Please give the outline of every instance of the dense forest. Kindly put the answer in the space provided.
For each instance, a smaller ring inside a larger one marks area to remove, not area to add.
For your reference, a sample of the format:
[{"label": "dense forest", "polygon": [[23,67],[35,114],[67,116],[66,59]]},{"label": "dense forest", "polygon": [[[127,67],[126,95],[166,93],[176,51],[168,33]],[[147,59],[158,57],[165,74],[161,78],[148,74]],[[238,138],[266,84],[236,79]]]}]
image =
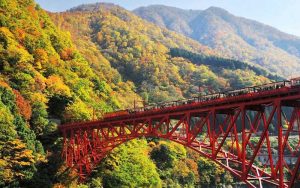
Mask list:
[{"label": "dense forest", "polygon": [[[262,84],[269,81],[267,72],[258,67],[246,66],[246,68],[225,66],[218,70],[209,66],[210,59],[206,57],[205,62],[197,63],[192,62],[190,57],[181,57],[170,54],[171,49],[176,48],[195,53],[199,53],[208,57],[215,58],[218,54],[206,47],[194,41],[183,36],[158,27],[141,19],[130,12],[118,6],[98,3],[94,5],[77,7],[68,12],[53,14],[50,15],[59,28],[70,32],[74,42],[79,49],[86,49],[80,52],[88,59],[94,59],[93,56],[103,55],[122,76],[125,81],[131,81],[135,84],[137,91],[146,103],[149,103],[172,100],[189,97],[197,94],[199,86],[210,86],[214,91],[227,88],[234,88]],[[226,59],[219,59],[217,63],[222,64],[226,64],[230,61]],[[89,47],[94,49],[98,49],[98,52],[90,53]],[[236,82],[232,81],[232,77],[236,77]]]},{"label": "dense forest", "polygon": [[[75,173],[67,169],[60,157],[61,138],[56,126],[67,121],[89,120],[100,117],[106,112],[133,107],[133,101],[144,101],[148,103],[185,98],[198,94],[198,86],[212,86],[213,90],[241,87],[268,82],[274,78],[260,68],[242,64],[246,67],[230,66],[213,67],[208,57],[219,55],[209,48],[201,45],[197,42],[144,21],[131,13],[117,6],[100,5],[93,11],[76,9],[69,12],[55,14],[46,12],[32,0],[0,0],[0,109],[1,113],[0,120],[0,187],[159,187],[183,187],[187,187],[231,184],[234,180],[229,174],[212,162],[177,144],[161,140],[143,138],[129,142],[117,148],[99,165],[87,182],[81,184],[77,181]],[[187,51],[189,55],[174,54],[174,47]],[[203,60],[196,62],[193,53],[205,55]],[[217,59],[218,64],[228,63],[228,59]]]},{"label": "dense forest", "polygon": [[45,146],[55,147],[55,144],[59,144],[58,137],[51,137],[56,133],[57,125],[66,119],[88,120],[93,118],[93,109],[98,112],[97,116],[101,117],[102,113],[116,109],[122,106],[130,106],[135,98],[140,99],[134,91],[134,86],[132,82],[123,82],[119,73],[108,65],[107,61],[103,57],[102,63],[104,67],[99,66],[93,69],[92,64],[83,57],[73,44],[68,33],[59,31],[49,17],[47,13],[32,1],[11,1],[1,0],[0,35],[0,67],[1,73],[0,77],[1,99],[1,142],[0,166],[1,186],[16,186],[20,183],[35,182],[34,178],[40,166],[47,165],[48,160],[54,155],[60,156],[57,149],[54,153],[45,150]]}]

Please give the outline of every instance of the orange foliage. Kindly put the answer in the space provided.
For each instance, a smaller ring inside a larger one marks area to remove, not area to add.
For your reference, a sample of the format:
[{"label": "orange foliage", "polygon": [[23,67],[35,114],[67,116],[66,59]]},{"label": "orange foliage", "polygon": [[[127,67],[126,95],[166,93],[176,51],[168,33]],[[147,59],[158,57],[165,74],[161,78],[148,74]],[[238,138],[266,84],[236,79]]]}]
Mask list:
[{"label": "orange foliage", "polygon": [[37,19],[38,17],[38,15],[36,11],[34,6],[32,5],[30,5],[30,7],[29,5],[27,9],[32,16],[33,18]]},{"label": "orange foliage", "polygon": [[63,49],[60,53],[60,55],[61,59],[65,61],[73,59],[73,53],[74,49],[72,48],[67,48]]},{"label": "orange foliage", "polygon": [[45,27],[45,22],[44,21],[40,21],[40,27],[43,28]]},{"label": "orange foliage", "polygon": [[70,88],[64,84],[63,80],[58,76],[54,75],[50,75],[46,81],[47,89],[53,94],[57,94],[65,96],[69,96],[71,95],[70,90]]},{"label": "orange foliage", "polygon": [[57,183],[53,185],[53,188],[65,188],[65,186],[64,185],[60,183]]},{"label": "orange foliage", "polygon": [[43,49],[39,48],[40,49],[36,49],[34,53],[35,55],[35,60],[37,61],[46,62],[48,60],[48,56],[47,52]]},{"label": "orange foliage", "polygon": [[34,29],[30,31],[30,35],[31,34],[35,37],[40,37],[41,36],[41,32],[40,32],[36,29]]},{"label": "orange foliage", "polygon": [[20,114],[27,120],[29,120],[31,118],[32,112],[31,107],[28,101],[25,99],[23,97],[20,93],[19,91],[15,90],[13,90],[14,93],[16,97],[16,103]]},{"label": "orange foliage", "polygon": [[22,29],[18,28],[17,27],[16,32],[17,37],[23,44],[24,41],[26,32]]},{"label": "orange foliage", "polygon": [[49,58],[49,62],[51,65],[58,66],[59,62],[57,57],[53,56],[50,56]]},{"label": "orange foliage", "polygon": [[6,82],[0,80],[0,86],[7,88],[11,88],[10,87]]},{"label": "orange foliage", "polygon": [[197,162],[196,162],[192,159],[188,159],[187,157],[186,162],[186,164],[191,171],[192,171],[195,176],[196,181],[200,180],[199,179],[198,166]]},{"label": "orange foliage", "polygon": [[38,73],[34,79],[35,79],[35,88],[40,91],[43,91],[46,87],[45,79],[46,80],[42,75],[39,74]]},{"label": "orange foliage", "polygon": [[40,71],[43,67],[43,63],[44,64],[48,62],[48,56],[47,52],[43,49],[39,49],[41,48],[37,49],[36,49],[34,53],[35,61],[35,67],[36,69],[40,69]]}]

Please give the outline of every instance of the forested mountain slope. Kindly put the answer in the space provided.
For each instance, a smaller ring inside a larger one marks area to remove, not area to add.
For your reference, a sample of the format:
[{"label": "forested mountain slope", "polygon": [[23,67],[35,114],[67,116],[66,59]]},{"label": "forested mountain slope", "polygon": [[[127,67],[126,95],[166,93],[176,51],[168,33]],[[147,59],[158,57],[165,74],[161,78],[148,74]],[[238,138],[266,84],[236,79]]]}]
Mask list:
[{"label": "forested mountain slope", "polygon": [[55,160],[59,159],[59,149],[56,148],[55,153],[45,152],[45,147],[50,144],[48,138],[54,142],[59,135],[48,137],[56,132],[58,123],[65,120],[91,120],[93,115],[93,108],[96,109],[98,118],[106,111],[111,111],[127,105],[132,105],[133,98],[139,98],[134,92],[134,85],[129,82],[123,82],[118,72],[112,68],[105,58],[98,57],[97,61],[100,65],[95,66],[81,55],[71,41],[70,34],[59,30],[53,23],[46,12],[31,0],[0,0],[0,7],[0,110],[1,114],[0,119],[0,187],[19,187],[40,181],[49,181],[55,178],[55,174],[47,175],[56,168],[54,163],[44,174],[38,171],[42,166],[47,165],[47,161],[55,154]]},{"label": "forested mountain slope", "polygon": [[[217,61],[225,66],[221,69],[217,70],[206,63],[194,64],[187,58],[180,57],[170,53],[170,49],[175,48],[193,52],[205,56],[217,59],[217,53],[204,46],[194,41],[183,36],[158,27],[148,22],[144,21],[130,12],[118,6],[98,3],[93,5],[85,5],[74,8],[67,12],[51,14],[53,20],[60,29],[70,31],[73,38],[80,52],[88,59],[92,59],[99,55],[90,53],[98,48],[98,52],[108,59],[112,66],[117,69],[124,79],[131,81],[135,84],[138,93],[144,98],[146,102],[155,102],[178,99],[191,96],[197,94],[198,90],[198,86],[210,86],[216,91],[225,87],[232,88],[249,85],[260,84],[269,81],[265,77],[270,77],[269,73],[259,74],[255,73],[250,67],[243,70],[237,70],[231,66],[226,67],[227,61]],[[236,80],[231,80],[232,75],[238,77],[241,83],[237,84]]]},{"label": "forested mountain slope", "polygon": [[155,5],[147,7],[142,7],[132,11],[144,19],[156,24],[161,27],[169,29],[185,35],[198,41],[202,44],[206,45],[219,52],[224,57],[228,57],[244,61],[256,63],[266,68],[274,73],[278,73],[287,77],[294,75],[297,75],[300,70],[300,38],[282,32],[274,28],[255,21],[235,16],[220,8],[212,7],[202,11],[200,10],[184,10],[177,8],[159,5]]}]

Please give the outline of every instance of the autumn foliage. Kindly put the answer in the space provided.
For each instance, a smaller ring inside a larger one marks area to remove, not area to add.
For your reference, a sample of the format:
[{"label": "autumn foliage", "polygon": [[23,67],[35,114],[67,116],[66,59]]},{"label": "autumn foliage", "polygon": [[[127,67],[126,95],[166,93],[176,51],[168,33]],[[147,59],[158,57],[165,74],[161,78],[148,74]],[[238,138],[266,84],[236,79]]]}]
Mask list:
[{"label": "autumn foliage", "polygon": [[75,51],[71,48],[67,48],[63,49],[60,53],[60,55],[61,59],[67,61],[67,60],[71,60],[73,57],[73,51]]},{"label": "autumn foliage", "polygon": [[30,102],[25,99],[24,98],[20,93],[19,91],[15,90],[13,90],[14,93],[16,97],[16,103],[20,114],[27,120],[29,120],[31,118],[32,112]]},{"label": "autumn foliage", "polygon": [[[59,156],[52,155],[61,150],[62,141],[57,132],[58,125],[70,121],[88,121],[94,117],[100,119],[104,113],[121,109],[132,108],[134,101],[144,101],[150,103],[186,98],[198,94],[198,85],[212,86],[214,91],[225,87],[227,82],[229,87],[246,86],[268,80],[264,75],[259,75],[251,70],[238,70],[230,66],[213,67],[209,62],[215,54],[212,50],[190,39],[148,23],[120,7],[102,8],[94,12],[70,11],[66,13],[51,13],[51,16],[32,0],[0,0],[0,112],[0,187],[56,187],[77,187],[75,175],[70,179],[63,173],[67,173]],[[225,184],[224,173],[213,163],[190,157],[190,152],[180,145],[164,141],[148,141],[142,138],[116,148],[113,152],[85,184],[77,186],[104,187],[158,187],[170,185],[172,187],[188,187],[197,186],[202,182],[206,185]],[[50,161],[43,167],[37,159],[42,155]],[[170,52],[173,48],[183,49],[187,52],[184,57],[180,50],[175,54]],[[196,62],[199,53],[207,56],[204,61]],[[202,165],[209,170],[200,172],[198,167]],[[223,59],[218,59],[220,64],[228,62]],[[208,181],[201,177],[208,177]],[[215,174],[214,169],[219,170]]]}]

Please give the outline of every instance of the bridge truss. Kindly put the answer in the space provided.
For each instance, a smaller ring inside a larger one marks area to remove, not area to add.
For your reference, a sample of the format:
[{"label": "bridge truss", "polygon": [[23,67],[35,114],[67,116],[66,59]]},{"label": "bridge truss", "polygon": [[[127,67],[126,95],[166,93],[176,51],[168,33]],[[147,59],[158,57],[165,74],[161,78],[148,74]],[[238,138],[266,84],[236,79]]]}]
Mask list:
[{"label": "bridge truss", "polygon": [[201,155],[210,159],[229,171],[237,178],[244,182],[250,187],[263,187],[266,183],[279,187],[292,187],[296,181],[300,179],[300,86],[283,86],[257,92],[242,93],[241,95],[231,95],[225,98],[215,98],[211,100],[200,100],[177,105],[172,105],[148,109],[138,110],[106,117],[103,120],[62,125],[60,129],[63,135],[63,148],[62,155],[68,166],[77,170],[79,176],[82,180],[91,173],[93,168],[114,148],[123,143],[136,138],[145,137],[157,137],[173,141],[181,144],[196,151]]}]

